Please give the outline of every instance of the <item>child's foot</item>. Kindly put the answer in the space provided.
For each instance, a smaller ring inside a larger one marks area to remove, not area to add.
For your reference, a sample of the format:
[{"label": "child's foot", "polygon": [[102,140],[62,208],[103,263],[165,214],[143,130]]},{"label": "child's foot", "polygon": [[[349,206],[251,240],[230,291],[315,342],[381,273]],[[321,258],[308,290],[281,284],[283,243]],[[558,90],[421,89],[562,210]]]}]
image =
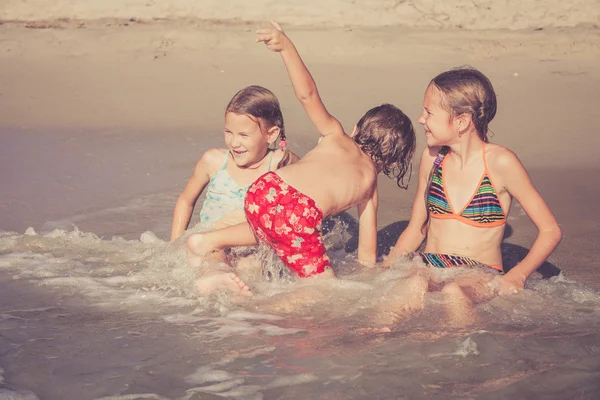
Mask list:
[{"label": "child's foot", "polygon": [[206,296],[216,290],[223,289],[230,290],[236,293],[236,294],[248,297],[252,296],[252,293],[246,283],[242,280],[233,272],[229,272],[225,273],[217,273],[210,275],[201,277],[196,280],[195,284],[198,294],[202,296]]}]

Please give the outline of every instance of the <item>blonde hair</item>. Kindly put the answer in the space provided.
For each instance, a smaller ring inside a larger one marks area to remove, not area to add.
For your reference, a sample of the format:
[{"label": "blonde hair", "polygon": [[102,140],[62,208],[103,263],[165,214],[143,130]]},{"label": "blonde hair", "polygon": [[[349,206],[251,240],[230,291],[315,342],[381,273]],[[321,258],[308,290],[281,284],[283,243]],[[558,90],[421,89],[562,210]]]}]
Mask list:
[{"label": "blonde hair", "polygon": [[[462,114],[469,114],[479,137],[487,144],[489,141],[488,134],[489,124],[495,116],[497,108],[497,101],[495,92],[490,80],[482,73],[476,69],[468,66],[463,66],[441,73],[430,82],[440,93],[440,104],[453,118]],[[450,149],[446,146],[442,146],[429,175],[427,187],[425,194],[425,205],[427,210],[429,193],[433,177],[439,173],[439,165]],[[422,232],[427,228],[430,218],[427,212],[427,217],[421,228]]]},{"label": "blonde hair", "polygon": [[468,66],[464,66],[441,73],[430,82],[439,90],[441,107],[450,113],[451,117],[455,117],[462,114],[467,114],[471,115],[472,121],[479,136],[484,142],[488,143],[488,126],[495,116],[497,104],[495,91],[489,79],[482,73],[476,69]]},{"label": "blonde hair", "polygon": [[[256,85],[251,85],[237,92],[230,101],[225,110],[225,114],[231,112],[240,115],[246,115],[255,118],[262,129],[268,130],[275,126],[279,128],[280,132],[278,140],[274,143],[285,143],[286,137],[283,117],[278,99],[271,91],[263,87]],[[286,146],[281,146],[284,152],[282,159],[278,164],[277,168],[287,165],[291,160],[291,155]]]}]

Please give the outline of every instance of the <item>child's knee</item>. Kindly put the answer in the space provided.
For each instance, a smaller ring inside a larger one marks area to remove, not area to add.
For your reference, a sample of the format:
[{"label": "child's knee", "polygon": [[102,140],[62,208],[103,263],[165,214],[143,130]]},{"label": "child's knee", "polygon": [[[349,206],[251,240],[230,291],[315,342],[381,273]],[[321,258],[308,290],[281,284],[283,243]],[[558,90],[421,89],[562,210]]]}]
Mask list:
[{"label": "child's knee", "polygon": [[448,295],[457,296],[464,296],[464,294],[461,288],[457,283],[452,282],[445,285],[444,286],[441,290],[441,292]]},{"label": "child's knee", "polygon": [[192,251],[193,253],[197,253],[200,248],[200,245],[202,241],[202,235],[197,233],[195,233],[190,236],[187,240],[187,247],[188,251]]}]

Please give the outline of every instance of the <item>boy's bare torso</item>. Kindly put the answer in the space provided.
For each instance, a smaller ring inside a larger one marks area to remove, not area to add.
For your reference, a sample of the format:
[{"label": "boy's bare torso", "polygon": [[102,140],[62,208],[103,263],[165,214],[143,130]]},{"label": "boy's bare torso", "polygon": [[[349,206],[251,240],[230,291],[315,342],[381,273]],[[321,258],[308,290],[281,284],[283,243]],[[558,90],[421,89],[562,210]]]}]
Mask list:
[{"label": "boy's bare torso", "polygon": [[296,163],[282,168],[276,172],[286,183],[313,199],[322,211],[325,217],[338,213],[368,200],[372,195],[376,185],[377,172],[374,164],[371,160],[350,137],[344,134],[332,134],[323,137],[315,148],[309,152]]}]

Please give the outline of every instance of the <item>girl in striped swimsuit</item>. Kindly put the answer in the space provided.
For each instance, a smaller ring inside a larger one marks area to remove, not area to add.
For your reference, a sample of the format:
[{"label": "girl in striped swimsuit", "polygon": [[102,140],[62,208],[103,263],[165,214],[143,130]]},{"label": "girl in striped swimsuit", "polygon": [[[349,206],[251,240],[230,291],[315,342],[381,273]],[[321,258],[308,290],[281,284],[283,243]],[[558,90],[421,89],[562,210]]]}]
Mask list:
[{"label": "girl in striped swimsuit", "polygon": [[[512,199],[516,199],[536,226],[539,233],[527,256],[506,274],[474,274],[469,278],[446,284],[442,290],[452,299],[450,303],[468,306],[473,302],[488,298],[495,294],[505,295],[523,290],[526,279],[547,259],[561,241],[561,231],[553,213],[532,183],[523,165],[512,151],[488,141],[488,125],[496,114],[496,96],[490,81],[484,74],[472,68],[459,68],[442,73],[432,80],[425,93],[423,112],[418,122],[425,128],[427,148],[423,151],[419,169],[419,181],[409,224],[382,265],[388,266],[401,256],[416,259],[428,266],[442,268],[458,266],[462,267],[483,266],[485,270],[502,272],[501,244]],[[411,287],[422,296],[429,286],[428,274],[417,274],[406,282],[398,282],[398,291]],[[424,252],[415,252],[427,238]]]}]

